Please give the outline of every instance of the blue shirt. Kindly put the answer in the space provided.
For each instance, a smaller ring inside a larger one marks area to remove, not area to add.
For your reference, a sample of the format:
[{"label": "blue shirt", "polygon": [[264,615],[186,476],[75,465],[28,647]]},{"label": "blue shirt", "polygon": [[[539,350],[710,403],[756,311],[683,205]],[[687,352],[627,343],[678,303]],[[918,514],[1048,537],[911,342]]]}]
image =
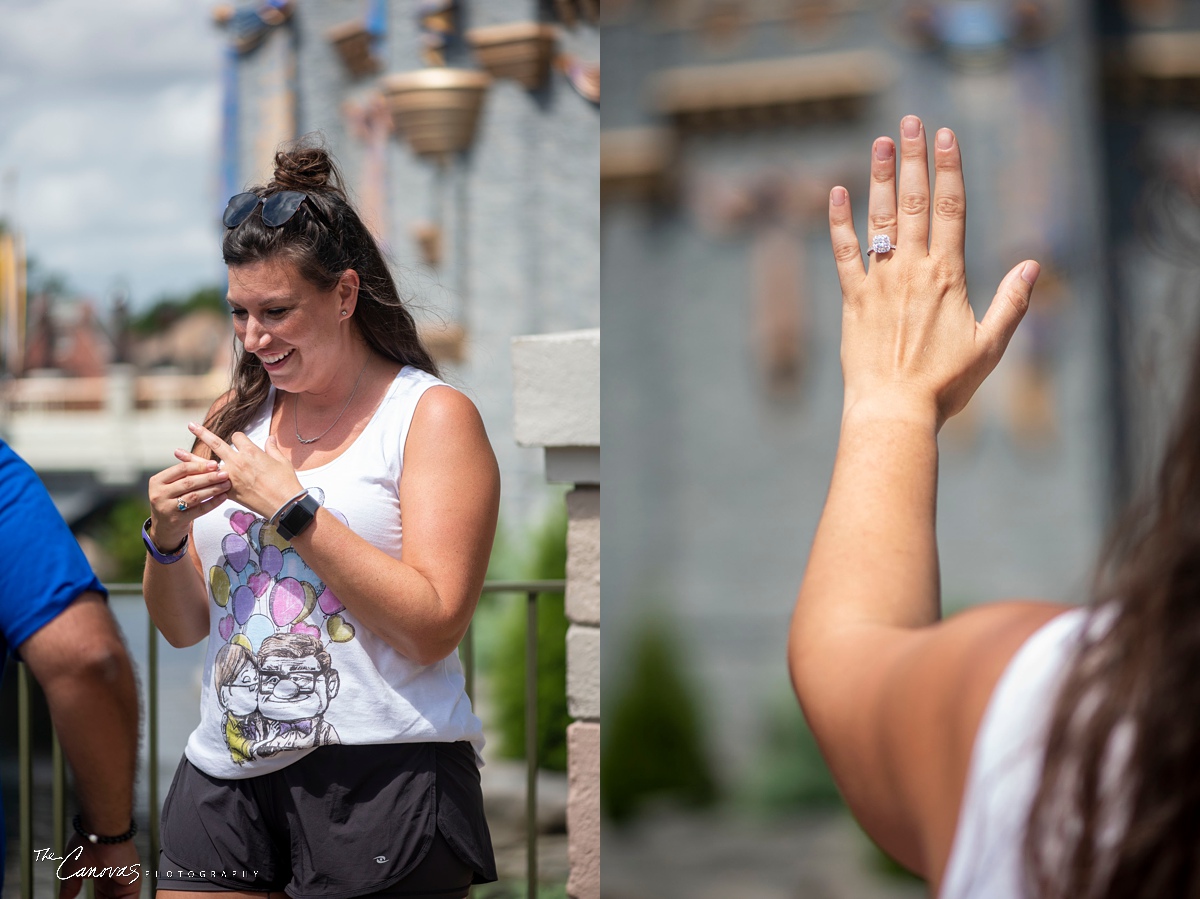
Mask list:
[{"label": "blue shirt", "polygon": [[[31,468],[4,442],[0,440],[0,654],[16,654],[22,643],[58,615],[84,591],[95,591],[107,595],[67,525],[57,511],[43,484]],[[0,888],[4,877],[4,854],[0,852]],[[0,806],[0,834],[4,829],[2,810]]]}]

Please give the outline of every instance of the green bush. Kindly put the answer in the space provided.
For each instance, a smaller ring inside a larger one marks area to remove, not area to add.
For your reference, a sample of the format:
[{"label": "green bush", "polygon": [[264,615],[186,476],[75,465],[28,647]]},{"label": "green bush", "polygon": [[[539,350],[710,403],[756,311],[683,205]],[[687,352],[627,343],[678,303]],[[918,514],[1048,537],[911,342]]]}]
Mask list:
[{"label": "green bush", "polygon": [[117,582],[141,583],[146,556],[146,551],[141,536],[141,529],[145,520],[150,514],[149,502],[145,495],[140,494],[126,497],[115,503],[101,522],[95,526],[94,537],[114,563],[115,569],[111,579]]},{"label": "green bush", "polygon": [[[476,632],[486,629],[485,622],[494,627],[495,641],[489,648],[486,636],[477,647],[477,657],[491,689],[499,738],[498,755],[507,758],[525,757],[525,708],[526,602],[524,597],[500,596],[491,599],[476,617]],[[566,771],[566,729],[569,722],[566,695],[566,620],[563,594],[540,594],[537,599],[538,655],[537,665],[538,725],[538,766],[551,770]],[[519,552],[508,548],[514,544],[503,537],[496,543],[503,555],[489,569],[490,575],[530,579],[561,579],[565,577],[567,518],[565,504],[561,500],[553,504],[545,522],[522,544],[530,547],[524,560],[513,565],[512,556]]]},{"label": "green bush", "polygon": [[711,804],[717,797],[716,784],[705,748],[699,708],[690,685],[685,679],[676,646],[669,635],[675,631],[660,619],[648,619],[634,641],[629,667],[617,687],[614,701],[605,709],[601,769],[603,811],[615,822],[623,822],[634,816],[644,802],[651,797],[673,798],[693,807]]},{"label": "green bush", "polygon": [[792,690],[788,688],[770,701],[764,716],[758,758],[749,782],[749,798],[754,808],[771,813],[837,805],[841,802],[840,794]]}]

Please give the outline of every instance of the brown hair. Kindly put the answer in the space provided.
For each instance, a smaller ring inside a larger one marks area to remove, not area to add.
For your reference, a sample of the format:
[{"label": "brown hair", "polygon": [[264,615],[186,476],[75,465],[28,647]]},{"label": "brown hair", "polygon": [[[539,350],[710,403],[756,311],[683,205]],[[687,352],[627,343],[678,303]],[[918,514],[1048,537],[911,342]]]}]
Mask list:
[{"label": "brown hair", "polygon": [[247,663],[257,668],[255,656],[240,643],[231,642],[223,645],[216,655],[213,671],[214,685],[218,690],[221,686],[230,684]]},{"label": "brown hair", "polygon": [[259,665],[268,656],[274,655],[292,659],[298,659],[312,656],[318,661],[321,673],[329,674],[331,667],[331,657],[318,639],[308,634],[290,632],[266,637],[260,646],[258,657]]},{"label": "brown hair", "polygon": [[[438,375],[437,365],[419,339],[415,322],[401,297],[381,250],[346,196],[338,168],[326,149],[303,142],[276,153],[274,177],[264,186],[253,187],[250,191],[264,198],[281,191],[302,191],[308,198],[285,224],[273,228],[263,223],[261,203],[239,226],[225,231],[222,256],[227,266],[247,265],[270,259],[284,259],[294,264],[298,273],[321,290],[333,290],[344,271],[354,270],[361,281],[353,321],[370,348],[388,359]],[[224,403],[218,403],[204,424],[225,441],[234,433],[245,428],[268,395],[270,381],[259,359],[238,345],[230,391]],[[206,449],[198,442],[196,453]]]},{"label": "brown hair", "polygon": [[1044,899],[1145,899],[1152,897],[1200,897],[1200,708],[1200,408],[1200,346],[1198,342],[1184,399],[1151,495],[1135,503],[1108,540],[1095,579],[1096,608],[1088,630],[1067,673],[1051,720],[1042,778],[1027,824],[1024,854],[1031,895]]}]

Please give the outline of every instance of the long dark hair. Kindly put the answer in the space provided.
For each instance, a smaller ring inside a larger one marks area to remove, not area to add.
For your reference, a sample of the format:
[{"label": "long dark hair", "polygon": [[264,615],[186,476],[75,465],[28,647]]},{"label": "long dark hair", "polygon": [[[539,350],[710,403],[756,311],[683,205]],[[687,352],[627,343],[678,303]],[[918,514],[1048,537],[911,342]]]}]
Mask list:
[{"label": "long dark hair", "polygon": [[[281,191],[302,191],[308,198],[285,224],[274,228],[263,223],[261,203],[238,227],[226,230],[222,255],[227,266],[244,265],[279,258],[291,262],[302,277],[321,290],[333,290],[344,272],[353,269],[361,281],[353,320],[370,349],[389,359],[438,375],[437,365],[419,338],[415,321],[405,305],[377,243],[347,199],[336,164],[324,148],[304,143],[276,153],[274,176],[267,184],[250,189],[262,198]],[[268,396],[270,381],[258,357],[237,346],[230,396],[213,410],[205,425],[225,440],[245,427]]]},{"label": "long dark hair", "polygon": [[1200,897],[1200,343],[1196,343],[1190,379],[1152,492],[1133,505],[1107,542],[1094,582],[1095,616],[1068,671],[1051,720],[1042,777],[1030,815],[1023,849],[1031,895],[1044,899],[1154,899],[1162,897]]}]

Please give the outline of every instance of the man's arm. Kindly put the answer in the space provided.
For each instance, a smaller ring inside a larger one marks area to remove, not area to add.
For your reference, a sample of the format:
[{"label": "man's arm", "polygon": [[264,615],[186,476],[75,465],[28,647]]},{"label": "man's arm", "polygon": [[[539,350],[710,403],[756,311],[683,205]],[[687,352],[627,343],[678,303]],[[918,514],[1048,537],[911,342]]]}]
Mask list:
[{"label": "man's arm", "polygon": [[[84,828],[91,833],[113,836],[125,833],[130,827],[137,752],[139,712],[137,689],[133,669],[117,626],[102,597],[94,592],[86,592],[17,648],[45,693],[56,732],[72,768]],[[100,867],[138,864],[133,842],[112,845],[86,843],[84,862]],[[140,886],[137,877],[124,876],[97,883],[98,896],[136,896]],[[80,880],[64,882],[64,895],[72,895]],[[71,865],[63,865],[64,875]]]}]

